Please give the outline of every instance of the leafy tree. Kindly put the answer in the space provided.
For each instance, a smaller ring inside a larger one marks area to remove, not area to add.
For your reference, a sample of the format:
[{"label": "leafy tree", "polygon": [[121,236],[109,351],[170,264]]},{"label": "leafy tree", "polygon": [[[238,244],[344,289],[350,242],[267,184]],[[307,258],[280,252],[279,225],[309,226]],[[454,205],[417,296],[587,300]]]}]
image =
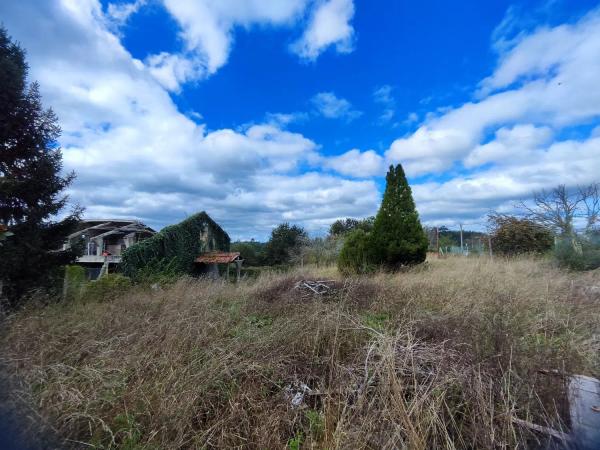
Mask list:
[{"label": "leafy tree", "polygon": [[257,266],[261,266],[266,264],[266,244],[258,241],[250,240],[252,241],[238,241],[231,244],[231,251],[240,252],[240,256],[244,261],[244,266],[248,267]]},{"label": "leafy tree", "polygon": [[305,243],[307,238],[307,233],[303,228],[295,225],[290,226],[289,223],[283,223],[273,229],[269,240],[266,245],[266,258],[269,265],[289,264],[291,260]]},{"label": "leafy tree", "polygon": [[337,220],[330,226],[329,232],[330,236],[342,236],[348,233],[357,229],[361,229],[367,233],[372,230],[375,217],[368,217],[368,218],[360,220],[349,218]]},{"label": "leafy tree", "polygon": [[371,255],[370,259],[372,263],[392,270],[404,265],[410,265],[425,262],[428,245],[428,239],[421,225],[409,185],[401,165],[391,166],[386,176],[386,187],[381,206],[376,216],[371,237]]},{"label": "leafy tree", "polygon": [[510,256],[531,253],[544,253],[552,249],[554,242],[554,234],[550,229],[529,219],[505,215],[494,214],[487,217],[491,225],[492,235],[492,245],[494,252]]},{"label": "leafy tree", "polygon": [[28,70],[23,49],[11,41],[5,29],[0,28],[0,224],[9,228],[14,235],[4,241],[0,249],[0,279],[9,307],[14,307],[28,290],[48,286],[53,282],[61,266],[73,262],[77,255],[75,250],[59,251],[66,237],[75,230],[81,212],[78,207],[62,221],[50,220],[62,211],[68,199],[62,192],[71,184],[75,174],[61,175],[62,155],[56,143],[60,132],[56,117],[52,110],[43,108],[37,84],[28,85],[26,79]]}]

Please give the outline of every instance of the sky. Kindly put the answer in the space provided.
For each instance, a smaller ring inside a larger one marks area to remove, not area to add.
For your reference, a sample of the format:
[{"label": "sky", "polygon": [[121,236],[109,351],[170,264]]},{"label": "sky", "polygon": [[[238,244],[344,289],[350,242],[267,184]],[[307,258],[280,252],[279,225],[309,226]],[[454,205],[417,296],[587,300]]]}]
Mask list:
[{"label": "sky", "polygon": [[86,218],[137,218],[158,229],[204,209],[235,239],[265,239],[281,221],[302,225],[313,235],[323,234],[335,219],[375,215],[385,186],[385,174],[390,164],[404,165],[423,224],[481,229],[489,211],[512,212],[517,201],[562,183],[571,186],[600,180],[600,3],[582,0],[521,1],[435,0],[8,0],[0,2],[0,22],[27,51],[31,81],[38,80],[45,105],[52,107],[60,118],[64,171],[74,170],[78,177],[69,190],[70,200],[85,207]]}]

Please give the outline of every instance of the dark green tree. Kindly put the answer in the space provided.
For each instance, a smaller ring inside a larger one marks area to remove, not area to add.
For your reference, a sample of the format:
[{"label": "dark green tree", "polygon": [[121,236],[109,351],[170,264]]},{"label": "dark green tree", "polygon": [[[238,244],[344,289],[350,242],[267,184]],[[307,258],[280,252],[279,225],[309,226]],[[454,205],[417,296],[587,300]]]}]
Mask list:
[{"label": "dark green tree", "polygon": [[67,235],[74,231],[82,211],[78,208],[61,220],[55,219],[66,205],[67,197],[62,193],[72,182],[75,174],[61,175],[62,155],[56,143],[60,132],[56,117],[52,110],[43,108],[37,83],[28,84],[26,80],[28,71],[24,50],[10,40],[5,29],[0,28],[0,224],[9,228],[13,235],[4,241],[0,249],[0,280],[3,286],[2,292],[10,307],[16,306],[27,291],[52,285],[56,280],[61,266],[71,263],[76,257],[76,250],[60,251]]},{"label": "dark green tree", "polygon": [[277,265],[290,263],[293,256],[307,240],[307,232],[301,227],[287,223],[283,223],[273,229],[269,240],[266,245],[266,257],[268,265]]},{"label": "dark green tree", "polygon": [[370,263],[383,267],[389,270],[393,270],[405,265],[419,264],[425,261],[428,244],[428,240],[420,222],[418,213],[416,209],[411,190],[401,165],[391,166],[386,176],[386,187],[381,206],[376,216],[370,239]]}]

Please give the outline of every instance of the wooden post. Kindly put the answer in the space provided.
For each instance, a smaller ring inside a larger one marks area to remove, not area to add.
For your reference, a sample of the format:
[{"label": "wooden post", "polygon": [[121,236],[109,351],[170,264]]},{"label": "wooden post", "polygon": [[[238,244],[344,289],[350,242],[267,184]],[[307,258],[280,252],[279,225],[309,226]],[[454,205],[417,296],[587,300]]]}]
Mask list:
[{"label": "wooden post", "polygon": [[227,281],[229,281],[230,271],[230,263],[227,263],[227,270],[226,277]]},{"label": "wooden post", "polygon": [[489,252],[490,257],[493,257],[492,244],[492,242],[491,235],[488,235],[488,238]]},{"label": "wooden post", "polygon": [[241,275],[241,272],[242,260],[237,259],[239,260],[234,261],[236,262],[236,282],[239,283]]},{"label": "wooden post", "polygon": [[439,259],[440,255],[439,238],[439,227],[436,226],[436,251]]},{"label": "wooden post", "polygon": [[460,244],[461,254],[464,255],[463,242],[463,226],[461,222],[460,227]]}]

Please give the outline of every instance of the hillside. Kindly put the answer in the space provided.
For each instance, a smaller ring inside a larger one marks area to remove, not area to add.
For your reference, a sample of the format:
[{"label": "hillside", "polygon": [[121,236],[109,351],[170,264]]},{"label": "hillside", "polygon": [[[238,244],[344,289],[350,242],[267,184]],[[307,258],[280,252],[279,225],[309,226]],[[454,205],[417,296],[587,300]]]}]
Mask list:
[{"label": "hillside", "polygon": [[[187,279],[157,290],[138,287],[103,300],[31,308],[7,319],[1,341],[6,368],[28,384],[35,407],[73,447],[76,440],[100,448],[402,448],[513,448],[520,443],[535,444],[535,435],[511,422],[511,416],[561,429],[562,385],[556,378],[538,373],[540,369],[600,376],[600,299],[584,287],[600,283],[600,273],[574,274],[554,270],[545,261],[450,257],[401,274],[342,279],[334,269],[296,271],[283,275],[265,275],[238,285]],[[335,279],[332,295],[318,296],[293,288],[300,279]]]}]

